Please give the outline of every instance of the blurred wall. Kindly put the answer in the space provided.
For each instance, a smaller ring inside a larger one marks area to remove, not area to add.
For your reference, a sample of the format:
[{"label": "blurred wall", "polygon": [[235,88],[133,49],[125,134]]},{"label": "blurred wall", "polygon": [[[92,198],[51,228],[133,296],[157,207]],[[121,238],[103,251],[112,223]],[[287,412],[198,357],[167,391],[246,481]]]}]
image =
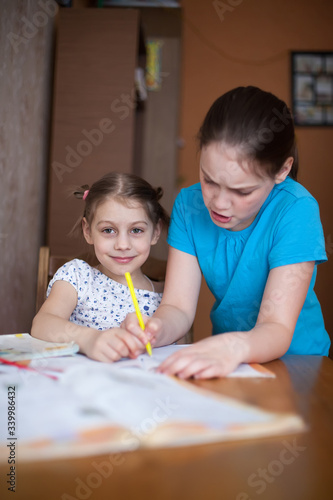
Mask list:
[{"label": "blurred wall", "polygon": [[35,307],[38,249],[42,241],[43,234],[49,122],[49,107],[51,88],[51,68],[52,34],[57,6],[52,0],[1,0],[0,11],[0,203],[0,334],[29,331]]},{"label": "blurred wall", "polygon": [[[303,50],[318,51],[333,50],[333,3],[329,0],[292,0],[279,0],[227,0],[223,2],[198,0],[183,0],[183,32],[180,121],[180,134],[186,144],[180,153],[180,176],[184,187],[198,181],[198,159],[194,138],[208,108],[217,97],[232,88],[242,85],[256,85],[277,95],[291,105],[290,50]],[[319,266],[316,291],[321,302],[328,331],[333,336],[333,309],[331,305],[331,289],[333,281],[333,200],[331,193],[333,176],[331,166],[333,151],[333,128],[298,128],[296,130],[300,156],[300,171],[299,180],[319,201],[326,239],[329,262]],[[209,312],[213,301],[207,287],[203,286],[194,327],[195,340],[211,334]]]}]

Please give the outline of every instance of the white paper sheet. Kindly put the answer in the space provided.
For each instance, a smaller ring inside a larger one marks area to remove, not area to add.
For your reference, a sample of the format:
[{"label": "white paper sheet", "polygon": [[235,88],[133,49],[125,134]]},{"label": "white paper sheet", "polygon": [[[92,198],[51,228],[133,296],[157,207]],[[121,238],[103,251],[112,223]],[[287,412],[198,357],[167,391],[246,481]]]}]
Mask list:
[{"label": "white paper sheet", "polygon": [[[152,358],[146,353],[140,355],[137,359],[131,360],[127,359],[114,363],[114,366],[119,368],[132,367],[136,367],[148,371],[153,370],[161,364],[168,356],[181,349],[188,347],[188,345],[179,345],[176,344],[157,348],[154,348]],[[269,377],[274,378],[275,374],[272,372],[257,364],[241,364],[238,368],[228,375],[228,377],[241,377],[245,378],[250,377]]]}]

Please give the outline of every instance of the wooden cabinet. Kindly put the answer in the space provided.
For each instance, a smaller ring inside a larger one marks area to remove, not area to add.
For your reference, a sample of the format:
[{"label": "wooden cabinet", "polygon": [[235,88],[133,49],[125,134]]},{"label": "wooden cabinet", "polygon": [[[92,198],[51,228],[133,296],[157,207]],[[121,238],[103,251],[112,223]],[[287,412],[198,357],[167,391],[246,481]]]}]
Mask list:
[{"label": "wooden cabinet", "polygon": [[132,9],[61,9],[59,13],[56,40],[56,44],[50,161],[47,222],[47,242],[53,254],[73,255],[82,253],[82,241],[68,236],[71,229],[83,212],[83,202],[69,194],[73,187],[92,183],[110,170],[133,172],[134,154],[135,101],[134,74],[138,58],[139,24],[139,11]]}]

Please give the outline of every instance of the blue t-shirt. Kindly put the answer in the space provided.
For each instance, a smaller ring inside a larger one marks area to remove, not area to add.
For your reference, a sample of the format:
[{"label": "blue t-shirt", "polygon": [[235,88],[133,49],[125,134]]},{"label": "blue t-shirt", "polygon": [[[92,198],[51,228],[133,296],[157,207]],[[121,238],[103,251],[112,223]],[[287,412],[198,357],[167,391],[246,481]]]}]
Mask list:
[{"label": "blue t-shirt", "polygon": [[[256,323],[264,290],[270,270],[276,267],[315,260],[315,267],[305,302],[298,319],[288,354],[309,354],[328,355],[330,339],[325,329],[321,308],[313,288],[315,283],[317,264],[327,260],[323,231],[320,219],[318,203],[305,188],[287,176],[285,181],[274,186],[252,224],[242,231],[233,231],[222,228],[214,224],[204,203],[200,183],[181,190],[174,204],[168,236],[168,242],[172,247],[197,257],[201,270],[209,288],[216,300],[210,315],[213,327],[213,335],[230,331],[246,331],[252,329]],[[288,278],[291,288],[303,277],[301,268],[298,274],[293,273]]]}]

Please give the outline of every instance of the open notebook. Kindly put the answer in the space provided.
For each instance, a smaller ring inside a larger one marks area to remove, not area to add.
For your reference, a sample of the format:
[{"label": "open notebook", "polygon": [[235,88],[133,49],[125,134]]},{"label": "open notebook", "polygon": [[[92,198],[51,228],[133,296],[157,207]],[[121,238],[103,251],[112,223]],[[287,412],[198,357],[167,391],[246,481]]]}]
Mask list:
[{"label": "open notebook", "polygon": [[[18,369],[12,366],[0,366],[0,401],[6,402],[8,387],[14,388],[17,403],[15,436],[18,440],[20,461],[79,456],[132,450],[144,447],[173,447],[221,441],[253,438],[298,432],[306,429],[303,421],[297,414],[272,413],[197,387],[193,384],[157,373],[152,366],[145,369],[125,361],[112,364],[99,363],[80,355],[63,357],[34,359],[31,364],[37,369],[58,375],[55,381],[37,372]],[[8,437],[4,431],[0,439],[0,461],[8,461]],[[1,404],[0,423],[2,429],[7,429],[7,413],[5,404]],[[153,358],[166,356],[171,348],[164,352],[154,349]],[[269,379],[264,383],[273,383]]]},{"label": "open notebook", "polygon": [[73,342],[61,343],[47,342],[33,337],[27,333],[19,333],[21,334],[5,335],[0,335],[0,357],[9,361],[20,361],[38,358],[71,355],[79,351],[79,346]]}]

